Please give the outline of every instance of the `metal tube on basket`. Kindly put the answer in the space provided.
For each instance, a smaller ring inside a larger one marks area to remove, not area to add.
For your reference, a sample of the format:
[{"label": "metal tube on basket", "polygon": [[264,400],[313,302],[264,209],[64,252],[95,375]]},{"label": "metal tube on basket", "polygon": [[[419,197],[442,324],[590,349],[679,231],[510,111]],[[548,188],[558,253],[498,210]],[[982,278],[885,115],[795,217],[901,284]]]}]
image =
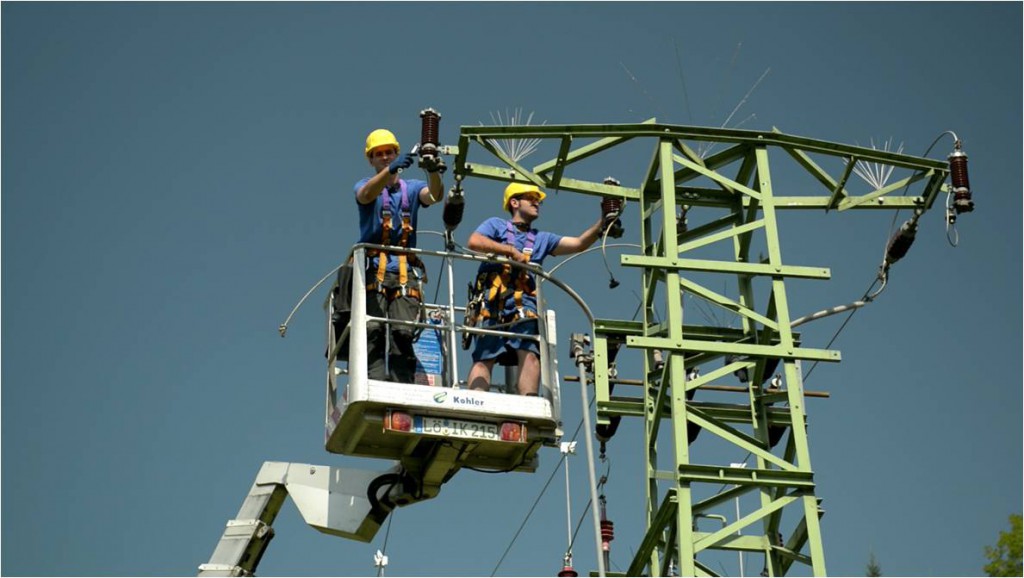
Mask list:
[{"label": "metal tube on basket", "polygon": [[449,336],[449,342],[447,359],[450,359],[450,380],[452,388],[458,388],[458,373],[455,323],[453,271],[454,259],[446,259],[447,263],[448,299],[448,316]]}]

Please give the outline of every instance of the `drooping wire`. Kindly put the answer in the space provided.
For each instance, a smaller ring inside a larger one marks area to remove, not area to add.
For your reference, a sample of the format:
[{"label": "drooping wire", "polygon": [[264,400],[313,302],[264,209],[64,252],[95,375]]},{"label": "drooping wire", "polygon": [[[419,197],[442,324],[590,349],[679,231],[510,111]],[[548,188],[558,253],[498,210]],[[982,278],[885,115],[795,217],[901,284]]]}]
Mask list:
[{"label": "drooping wire", "polygon": [[[866,291],[861,301],[869,302],[879,295],[887,286],[887,280],[886,255],[888,251],[888,243],[887,241],[883,254],[882,266],[878,275]],[[826,350],[832,345],[860,307],[855,306],[825,347]],[[952,131],[944,131],[938,135],[926,150],[922,156],[926,157],[941,138],[949,134],[955,141],[959,140],[956,134]],[[890,227],[890,233],[889,238],[891,238],[896,225],[900,209],[896,209]],[[813,371],[817,366],[819,362],[817,359],[803,377],[805,383]],[[877,292],[872,293],[873,288],[879,282],[883,283]],[[903,194],[905,195],[910,183],[904,186]]]},{"label": "drooping wire", "polygon": [[[840,334],[860,308],[859,307],[853,309],[849,314],[825,347],[826,350],[833,344]],[[880,279],[876,278],[865,292],[865,294],[862,300],[869,300],[869,298],[873,298],[871,292]],[[807,372],[803,377],[804,384],[809,378],[809,377],[820,361],[816,360]],[[875,297],[881,291],[874,293]]]},{"label": "drooping wire", "polygon": [[[587,504],[583,507],[583,512],[576,526],[569,544],[568,552],[571,552],[573,546],[584,521],[585,521],[586,514],[592,504],[592,500],[588,499]],[[607,466],[606,471],[599,481],[597,487],[600,492],[606,483],[610,474],[611,464],[611,460],[606,458]]]},{"label": "drooping wire", "polygon": [[606,250],[606,243],[609,233],[615,224],[615,220],[611,218],[608,225],[604,230],[602,237],[601,249],[602,253],[603,261],[610,278],[611,289],[618,285],[618,281],[616,281],[608,262]]},{"label": "drooping wire", "polygon": [[660,105],[647,91],[640,83],[638,79],[633,74],[625,65],[621,60],[619,64],[625,72],[641,91],[644,96],[650,101],[662,115],[664,117],[668,116]]},{"label": "drooping wire", "polygon": [[[946,237],[949,244],[954,248],[958,246],[959,236],[955,223],[956,219],[955,213],[951,201],[953,197],[953,193],[952,189],[947,192],[946,205]],[[952,231],[952,237],[949,235]]]},{"label": "drooping wire", "polygon": [[[506,548],[490,575],[491,577],[495,576],[497,571],[514,544],[533,512],[540,500],[543,496],[559,469],[560,461],[554,469],[528,512],[520,526],[517,530],[509,544]],[[565,459],[563,455],[563,460]]]},{"label": "drooping wire", "polygon": [[440,267],[439,267],[435,291],[435,294],[433,298],[433,302],[437,303],[439,295],[441,283],[441,274],[448,262],[448,258],[447,256],[442,259]]},{"label": "drooping wire", "polygon": [[[937,136],[925,151],[921,157],[927,157],[936,144],[942,139],[942,137],[948,134],[952,136],[955,140],[959,140],[956,134],[952,131],[944,131]],[[899,215],[901,208],[897,208],[894,214],[889,233],[891,237],[895,229],[895,225]],[[909,181],[904,187],[901,195],[904,197],[911,184]]]},{"label": "drooping wire", "polygon": [[[574,536],[571,529],[571,499],[569,471],[569,459],[563,459],[563,465],[565,473],[566,501],[566,507],[567,525],[566,529],[567,533],[567,555],[571,555]],[[568,453],[566,453],[564,457],[568,458]]]},{"label": "drooping wire", "polygon": [[281,337],[285,337],[289,323],[294,315],[312,293],[332,275],[336,275],[338,271],[345,263],[343,263],[334,268],[326,274],[308,290],[293,308],[283,323],[280,324],[278,329]]},{"label": "drooping wire", "polygon": [[[569,256],[564,259],[551,268],[547,273],[552,274],[561,266],[576,258],[597,250],[604,248],[595,246],[575,254]],[[643,248],[638,244],[624,243],[614,243],[605,245],[610,248],[621,247]]]},{"label": "drooping wire", "polygon": [[[494,576],[513,546],[518,537],[521,533],[539,502],[550,485],[553,479],[558,472],[561,465],[562,465],[560,460],[552,470],[551,474],[538,495],[530,509],[528,511],[522,522],[489,576]],[[572,441],[575,441],[583,425],[582,418],[573,435]],[[567,456],[563,455],[561,460],[565,460]]]},{"label": "drooping wire", "polygon": [[686,86],[681,59],[679,53],[678,45],[673,38],[673,47],[674,45],[678,73],[683,92],[684,102],[687,113],[687,122],[692,125],[694,123],[687,91]]},{"label": "drooping wire", "polygon": [[[386,558],[387,547],[391,529],[392,521],[398,509],[391,511],[388,517],[388,522],[385,536],[383,545],[381,550],[381,554]],[[378,578],[383,576],[384,569],[384,565],[379,565],[377,574]]]}]

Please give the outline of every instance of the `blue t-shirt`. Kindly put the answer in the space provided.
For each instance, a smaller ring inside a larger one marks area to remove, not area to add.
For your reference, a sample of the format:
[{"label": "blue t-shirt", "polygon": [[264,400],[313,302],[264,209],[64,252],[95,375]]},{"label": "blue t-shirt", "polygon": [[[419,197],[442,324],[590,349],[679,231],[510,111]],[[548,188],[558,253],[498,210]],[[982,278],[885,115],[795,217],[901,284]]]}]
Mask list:
[{"label": "blue t-shirt", "polygon": [[[530,262],[538,265],[542,264],[544,259],[555,250],[563,237],[554,233],[538,231],[532,228],[535,237]],[[475,232],[505,245],[509,220],[495,217],[486,220],[478,226]],[[520,230],[513,226],[514,244],[515,248],[522,252],[527,242],[528,232]],[[535,297],[524,294],[522,301],[525,309],[536,312],[536,301]],[[502,269],[502,265],[493,263],[483,263],[479,269],[479,273]],[[503,314],[509,314],[515,312],[515,303],[513,297],[509,297],[503,307]],[[533,274],[529,275],[531,284],[535,282]]]},{"label": "blue t-shirt", "polygon": [[[356,202],[358,208],[360,233],[358,243],[368,243],[381,244],[383,240],[382,212],[384,197],[383,190],[374,203],[364,204]],[[413,231],[409,234],[408,247],[413,248],[417,247],[416,232],[418,224],[418,211],[421,206],[419,192],[429,184],[424,181],[418,180],[400,180],[399,183],[405,183]],[[403,197],[398,183],[388,189],[391,205],[392,226],[390,243],[397,246],[401,237],[402,219],[401,210]],[[399,273],[397,256],[388,255],[387,272]],[[356,195],[371,177],[367,177],[356,183],[353,190]],[[374,271],[378,266],[378,257],[373,257],[369,266]]]}]

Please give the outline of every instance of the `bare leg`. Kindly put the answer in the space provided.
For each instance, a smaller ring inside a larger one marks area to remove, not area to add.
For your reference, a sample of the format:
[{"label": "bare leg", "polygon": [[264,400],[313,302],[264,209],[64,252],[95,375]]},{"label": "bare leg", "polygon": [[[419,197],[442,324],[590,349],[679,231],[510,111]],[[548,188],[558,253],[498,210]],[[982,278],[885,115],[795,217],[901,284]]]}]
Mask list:
[{"label": "bare leg", "polygon": [[496,360],[492,359],[475,362],[472,367],[468,379],[468,385],[469,389],[474,390],[489,391],[491,380],[491,373]]},{"label": "bare leg", "polygon": [[519,369],[518,391],[520,395],[537,395],[539,388],[540,368],[539,359],[536,354],[523,350],[517,350]]}]

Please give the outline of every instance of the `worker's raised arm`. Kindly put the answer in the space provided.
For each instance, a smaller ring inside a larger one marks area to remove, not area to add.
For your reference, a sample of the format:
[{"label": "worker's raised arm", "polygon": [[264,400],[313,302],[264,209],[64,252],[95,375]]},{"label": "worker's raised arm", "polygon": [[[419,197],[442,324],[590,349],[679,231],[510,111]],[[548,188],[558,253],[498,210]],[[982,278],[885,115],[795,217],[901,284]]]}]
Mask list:
[{"label": "worker's raised arm", "polygon": [[374,202],[381,193],[387,184],[397,175],[399,170],[404,170],[413,164],[413,155],[409,153],[405,153],[397,156],[387,167],[383,168],[375,175],[368,180],[356,193],[357,202],[361,204],[369,204]]},{"label": "worker's raised arm", "polygon": [[419,196],[421,205],[426,206],[432,205],[442,199],[444,190],[441,175],[441,171],[428,172],[428,186],[419,191]]},{"label": "worker's raised arm", "polygon": [[572,254],[582,252],[591,246],[601,234],[602,226],[604,222],[603,218],[599,218],[597,222],[592,225],[577,237],[563,237],[555,248],[550,253],[555,256]]},{"label": "worker's raised arm", "polygon": [[384,169],[371,178],[357,191],[356,196],[357,201],[361,204],[370,204],[374,202],[384,189],[391,177],[387,169]]}]

